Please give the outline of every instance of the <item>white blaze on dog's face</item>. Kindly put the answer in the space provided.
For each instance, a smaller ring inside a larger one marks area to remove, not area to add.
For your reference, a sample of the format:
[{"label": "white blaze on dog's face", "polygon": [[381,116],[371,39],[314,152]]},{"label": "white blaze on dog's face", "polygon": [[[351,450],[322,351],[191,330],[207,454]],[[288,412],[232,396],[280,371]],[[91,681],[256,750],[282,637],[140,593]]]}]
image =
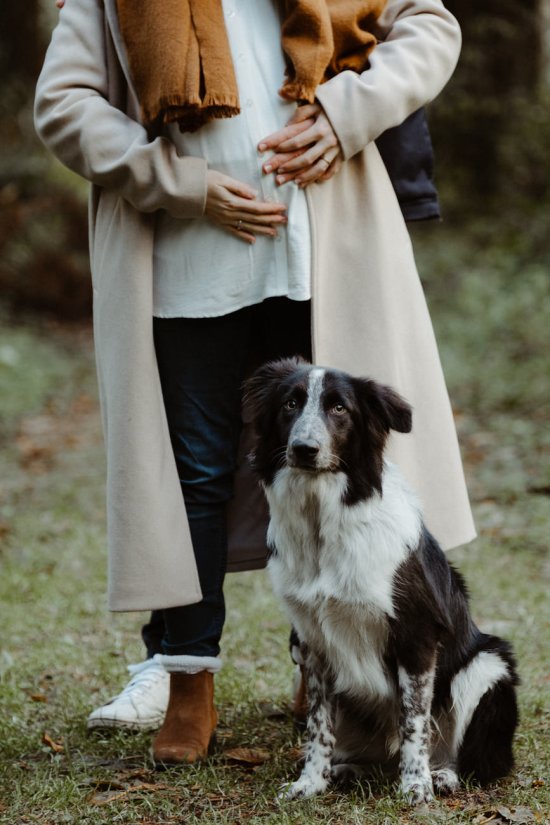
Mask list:
[{"label": "white blaze on dog's face", "polygon": [[283,404],[282,421],[283,430],[287,430],[286,443],[286,459],[289,466],[317,472],[336,470],[340,468],[340,454],[339,447],[348,436],[351,425],[350,413],[351,399],[347,398],[343,387],[339,387],[333,376],[322,368],[312,368],[303,376],[307,379],[290,388]]}]

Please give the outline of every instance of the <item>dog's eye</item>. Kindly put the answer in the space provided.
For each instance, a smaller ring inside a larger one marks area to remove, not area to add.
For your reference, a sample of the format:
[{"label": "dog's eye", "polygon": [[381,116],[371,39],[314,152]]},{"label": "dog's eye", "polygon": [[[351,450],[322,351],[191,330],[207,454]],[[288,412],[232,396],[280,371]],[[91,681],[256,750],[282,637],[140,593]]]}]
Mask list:
[{"label": "dog's eye", "polygon": [[283,407],[285,410],[292,411],[296,409],[297,405],[297,404],[296,400],[291,398],[292,399],[287,399],[284,403]]},{"label": "dog's eye", "polygon": [[346,413],[346,409],[344,405],[339,403],[336,404],[332,406],[331,412],[332,412],[336,415],[342,415]]}]

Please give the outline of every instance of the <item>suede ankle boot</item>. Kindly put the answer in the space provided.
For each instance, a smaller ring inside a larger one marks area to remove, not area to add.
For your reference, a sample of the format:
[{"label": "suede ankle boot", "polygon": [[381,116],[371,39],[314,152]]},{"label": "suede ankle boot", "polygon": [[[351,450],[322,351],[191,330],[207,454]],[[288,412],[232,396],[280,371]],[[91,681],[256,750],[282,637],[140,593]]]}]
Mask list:
[{"label": "suede ankle boot", "polygon": [[165,720],[158,734],[153,741],[153,756],[155,763],[170,764],[192,763],[206,756],[213,741],[217,720],[217,713],[214,706],[213,674],[205,669],[196,673],[170,672],[170,695]]}]

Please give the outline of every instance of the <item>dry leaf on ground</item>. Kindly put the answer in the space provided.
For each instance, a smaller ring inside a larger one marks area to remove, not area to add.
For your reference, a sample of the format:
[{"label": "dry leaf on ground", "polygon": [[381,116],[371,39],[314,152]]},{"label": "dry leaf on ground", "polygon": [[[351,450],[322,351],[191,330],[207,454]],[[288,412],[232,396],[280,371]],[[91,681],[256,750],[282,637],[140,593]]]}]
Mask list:
[{"label": "dry leaf on ground", "polygon": [[62,741],[56,741],[51,737],[49,733],[44,732],[42,738],[42,742],[46,745],[55,753],[60,753],[64,752],[64,746]]},{"label": "dry leaf on ground", "polygon": [[115,786],[105,790],[99,790],[92,794],[88,799],[89,804],[97,806],[105,805],[117,800],[124,798],[132,793],[139,792],[154,792],[168,788],[168,785],[159,783],[151,783],[143,782],[131,785],[123,789]]},{"label": "dry leaf on ground", "polygon": [[241,748],[234,748],[224,751],[224,756],[229,760],[251,765],[259,765],[264,763],[270,759],[271,755],[269,751],[265,749]]},{"label": "dry leaf on ground", "polygon": [[537,818],[534,812],[526,806],[520,806],[509,808],[505,806],[500,806],[496,808],[488,810],[481,814],[474,820],[477,825],[489,825],[489,823],[494,823],[494,825],[526,825],[527,823],[536,822]]}]

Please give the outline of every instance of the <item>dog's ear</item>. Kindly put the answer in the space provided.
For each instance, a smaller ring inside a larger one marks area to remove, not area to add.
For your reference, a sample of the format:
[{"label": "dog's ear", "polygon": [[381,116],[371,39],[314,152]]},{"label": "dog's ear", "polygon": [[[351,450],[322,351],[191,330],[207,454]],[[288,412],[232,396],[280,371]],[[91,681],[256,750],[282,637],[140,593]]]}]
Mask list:
[{"label": "dog's ear", "polygon": [[402,433],[409,433],[412,429],[412,409],[409,403],[390,387],[369,379],[356,379],[359,401],[365,405],[369,413],[375,415],[385,430],[392,430]]},{"label": "dog's ear", "polygon": [[299,356],[283,359],[265,363],[252,374],[243,384],[243,402],[245,413],[245,417],[257,422],[266,413],[274,392],[280,385],[283,380],[294,372],[299,366],[309,363]]}]

